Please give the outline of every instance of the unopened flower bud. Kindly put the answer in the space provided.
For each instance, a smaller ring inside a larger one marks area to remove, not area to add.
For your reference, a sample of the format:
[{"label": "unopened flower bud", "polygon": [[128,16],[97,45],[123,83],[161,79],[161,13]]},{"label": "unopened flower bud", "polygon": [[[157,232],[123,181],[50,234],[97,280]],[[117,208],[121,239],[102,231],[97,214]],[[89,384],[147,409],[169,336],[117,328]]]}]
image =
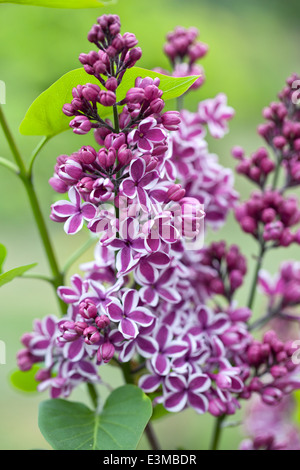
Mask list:
[{"label": "unopened flower bud", "polygon": [[118,85],[118,83],[115,77],[111,77],[109,78],[108,78],[105,84],[106,89],[113,92],[117,89]]},{"label": "unopened flower bud", "polygon": [[84,341],[89,345],[97,343],[100,339],[101,337],[99,332],[97,328],[92,326],[90,326],[84,330],[83,334],[85,337]]},{"label": "unopened flower bud", "polygon": [[179,201],[185,196],[186,190],[182,188],[183,187],[179,184],[174,184],[168,189],[167,194],[167,200],[178,201]]},{"label": "unopened flower bud", "polygon": [[79,312],[82,317],[86,319],[91,319],[96,317],[97,315],[97,308],[95,304],[92,300],[88,299],[86,299],[79,304]]},{"label": "unopened flower bud", "polygon": [[103,361],[104,363],[108,363],[112,358],[114,354],[115,350],[115,347],[109,342],[104,342],[99,348],[97,352],[97,359],[99,363]]},{"label": "unopened flower bud", "polygon": [[83,335],[84,332],[87,327],[88,329],[88,324],[85,322],[78,321],[76,322],[75,323],[74,328],[76,332],[79,336]]},{"label": "unopened flower bud", "polygon": [[282,397],[282,392],[278,389],[274,387],[266,387],[263,392],[262,395],[262,399],[264,402],[265,403],[269,405],[274,405],[280,401]]},{"label": "unopened flower bud", "polygon": [[73,127],[73,132],[80,135],[85,134],[86,134],[91,130],[92,126],[92,125],[89,119],[85,116],[76,116],[69,124],[72,129]]},{"label": "unopened flower bud", "polygon": [[103,314],[101,315],[96,317],[95,320],[96,324],[99,329],[103,329],[107,327],[110,323],[110,319],[105,315]]},{"label": "unopened flower bud", "polygon": [[123,166],[125,166],[129,164],[129,163],[132,159],[132,151],[128,148],[126,144],[125,144],[121,146],[118,151],[118,162]]},{"label": "unopened flower bud", "polygon": [[76,159],[78,161],[81,163],[86,164],[91,164],[95,161],[97,154],[96,150],[93,147],[89,146],[85,146],[81,148],[77,154]]},{"label": "unopened flower bud", "polygon": [[114,92],[110,91],[106,91],[102,90],[98,96],[98,100],[101,105],[108,107],[113,106],[116,102],[116,96]]},{"label": "unopened flower bud", "polygon": [[126,32],[123,36],[124,44],[126,48],[130,49],[134,47],[138,44],[138,41],[136,37],[133,33],[131,33]]}]

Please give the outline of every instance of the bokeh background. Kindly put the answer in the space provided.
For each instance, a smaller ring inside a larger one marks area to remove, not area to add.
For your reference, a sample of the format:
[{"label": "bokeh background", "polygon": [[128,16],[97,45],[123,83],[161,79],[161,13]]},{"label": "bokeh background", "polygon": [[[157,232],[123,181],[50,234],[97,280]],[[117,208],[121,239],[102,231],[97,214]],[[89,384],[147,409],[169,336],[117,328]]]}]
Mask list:
[{"label": "bokeh background", "polygon": [[[155,67],[169,68],[168,63],[162,52],[165,34],[176,26],[196,26],[201,31],[200,39],[209,45],[210,51],[202,63],[205,69],[206,83],[200,90],[190,93],[186,100],[186,107],[196,111],[198,101],[215,95],[221,91],[227,93],[229,104],[235,108],[236,116],[230,124],[230,133],[220,141],[210,140],[210,150],[218,154],[222,165],[233,168],[234,162],[229,154],[232,145],[241,145],[250,153],[263,144],[256,132],[256,127],[261,121],[261,109],[276,97],[277,92],[283,87],[285,78],[293,72],[299,72],[299,28],[300,4],[298,0],[272,0],[244,2],[237,0],[154,0],[150,2],[134,0],[119,0],[115,5],[101,9],[63,10],[0,4],[0,79],[6,83],[6,103],[4,109],[24,158],[27,159],[40,138],[21,136],[18,131],[19,124],[32,101],[64,73],[79,66],[78,54],[91,50],[85,36],[98,15],[111,12],[121,15],[123,30],[135,33],[144,52],[139,66],[151,69]],[[0,365],[0,449],[22,449],[49,448],[37,426],[38,402],[47,398],[47,394],[23,394],[13,389],[9,382],[9,375],[15,368],[15,355],[20,346],[19,339],[23,332],[30,331],[33,319],[52,313],[58,314],[56,299],[50,287],[42,281],[19,279],[0,288],[0,339],[6,343],[6,365]],[[39,262],[35,272],[47,274],[47,265],[22,184],[9,172],[0,166],[0,242],[6,244],[8,255],[5,266],[7,270],[20,265]],[[56,196],[48,183],[57,155],[69,153],[90,142],[88,137],[79,137],[68,131],[54,138],[43,150],[35,166],[35,182],[57,254],[62,264],[86,239],[86,232],[67,238],[60,225],[49,221],[50,206]],[[214,420],[208,416],[199,416],[190,410],[154,423],[163,448],[206,449],[209,441]],[[249,259],[248,283],[251,279],[255,245],[248,236],[243,236],[231,215],[221,232],[205,234],[208,241],[224,238],[231,243],[239,243]],[[279,251],[266,258],[265,267],[274,273],[283,258],[299,259],[299,247]],[[223,434],[221,449],[237,449],[242,436],[242,427],[226,429]],[[121,376],[115,368],[103,367],[102,378],[114,386],[121,384]],[[252,188],[242,178],[236,177],[236,188],[244,199]],[[11,157],[0,129],[0,156]],[[81,388],[72,395],[73,400],[86,401],[85,389]],[[265,301],[258,296],[255,306],[255,315],[263,311]],[[238,295],[241,305],[247,300],[247,286]],[[92,249],[79,260],[84,261],[92,260]],[[148,448],[143,438],[139,448]],[[72,266],[69,275],[78,270],[77,266]],[[101,387],[103,394],[107,394],[105,387]]]}]

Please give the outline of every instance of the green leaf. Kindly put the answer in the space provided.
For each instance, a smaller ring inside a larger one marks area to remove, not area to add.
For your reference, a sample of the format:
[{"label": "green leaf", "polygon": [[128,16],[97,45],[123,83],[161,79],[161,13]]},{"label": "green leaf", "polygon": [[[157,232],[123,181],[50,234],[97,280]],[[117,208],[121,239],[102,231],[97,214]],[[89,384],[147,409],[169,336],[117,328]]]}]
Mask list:
[{"label": "green leaf", "polygon": [[39,427],[45,439],[56,450],[131,450],[135,449],[140,439],[145,427],[151,416],[152,408],[149,398],[135,385],[125,385],[113,391],[107,400],[101,413],[97,414],[81,403],[71,402],[62,399],[48,400],[41,403],[39,410]]},{"label": "green leaf", "polygon": [[0,275],[3,271],[2,270],[3,264],[5,260],[7,253],[6,247],[2,244],[0,242]]},{"label": "green leaf", "polygon": [[[64,115],[62,111],[63,104],[72,102],[72,89],[78,85],[82,85],[89,83],[100,85],[99,81],[94,77],[86,73],[82,67],[71,71],[65,74],[39,96],[36,99],[29,108],[20,126],[20,132],[24,135],[41,135],[51,137],[69,129],[69,123],[71,118]],[[199,78],[198,76],[182,77],[171,77],[138,67],[133,67],[126,72],[122,81],[117,91],[117,100],[120,101],[125,98],[127,90],[134,86],[137,77],[143,77],[160,78],[160,89],[164,92],[163,99],[168,100],[175,98],[185,93],[194,82]],[[104,119],[112,115],[112,108],[98,105],[98,112],[101,118]]]},{"label": "green leaf", "polygon": [[37,265],[37,263],[32,263],[34,264],[31,264],[15,268],[4,273],[0,275],[0,287],[7,283],[11,281],[16,277],[20,277],[21,276],[27,271],[31,269]]},{"label": "green leaf", "polygon": [[300,391],[298,390],[293,393],[293,394],[295,401],[295,407],[294,418],[297,423],[300,424]]},{"label": "green leaf", "polygon": [[22,5],[29,5],[45,7],[54,8],[82,9],[83,8],[97,8],[105,6],[116,2],[112,1],[88,0],[0,0],[0,3],[12,3]]},{"label": "green leaf", "polygon": [[32,365],[34,366],[28,371],[21,371],[18,369],[13,372],[10,377],[10,381],[13,386],[17,389],[28,393],[37,392],[37,387],[38,383],[35,379],[36,372],[37,373],[40,369],[40,367],[36,365]]}]

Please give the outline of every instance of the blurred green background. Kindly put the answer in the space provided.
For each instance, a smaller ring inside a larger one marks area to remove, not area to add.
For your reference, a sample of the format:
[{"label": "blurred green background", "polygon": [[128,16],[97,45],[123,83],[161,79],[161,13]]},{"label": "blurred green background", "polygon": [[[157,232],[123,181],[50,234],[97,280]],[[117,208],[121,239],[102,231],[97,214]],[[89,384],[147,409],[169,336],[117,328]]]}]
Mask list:
[{"label": "blurred green background", "polygon": [[[293,72],[299,72],[299,27],[300,5],[298,0],[285,2],[272,0],[244,2],[237,0],[154,0],[150,2],[134,0],[120,0],[115,5],[103,9],[77,10],[58,10],[11,5],[0,5],[0,79],[6,83],[6,103],[4,109],[24,158],[27,159],[40,138],[20,136],[18,128],[27,108],[38,95],[64,73],[79,66],[77,58],[79,53],[91,50],[85,36],[98,15],[111,12],[121,15],[122,30],[136,33],[144,52],[139,66],[147,68],[161,67],[168,68],[168,63],[162,52],[165,34],[177,25],[199,27],[201,40],[209,45],[210,51],[202,63],[205,69],[206,83],[199,91],[190,93],[186,100],[187,107],[195,111],[199,100],[214,96],[221,91],[227,93],[229,104],[235,108],[236,116],[230,124],[230,134],[220,141],[210,141],[210,150],[219,154],[222,165],[234,167],[229,151],[233,145],[243,145],[249,153],[263,144],[256,134],[256,127],[261,121],[261,109],[276,97],[276,93],[283,87],[285,78]],[[51,313],[58,314],[55,296],[48,285],[40,281],[18,279],[1,289],[0,300],[1,316],[0,339],[6,343],[7,365],[0,365],[0,449],[21,449],[48,448],[37,427],[38,402],[48,395],[24,395],[11,388],[8,381],[9,374],[15,367],[15,355],[20,346],[19,339],[23,332],[31,330],[32,320]],[[47,265],[28,205],[24,190],[19,181],[5,169],[0,166],[0,241],[9,249],[5,269],[34,262],[40,263],[36,271],[47,275]],[[85,232],[73,237],[67,237],[59,224],[52,223],[48,218],[51,204],[56,196],[48,183],[57,155],[69,153],[90,142],[89,137],[76,136],[69,131],[53,139],[42,152],[35,166],[35,182],[58,257],[63,264],[86,238]],[[154,423],[163,448],[206,449],[209,442],[213,420],[210,416],[200,417],[190,410]],[[250,237],[244,236],[231,216],[226,227],[217,233],[206,233],[207,240],[226,238],[231,243],[239,243],[249,258],[249,282],[256,248]],[[299,248],[278,251],[266,259],[265,266],[274,273],[282,258],[299,259]],[[241,439],[241,429],[238,427],[224,431],[221,448],[236,449]],[[116,368],[104,367],[102,371],[103,380],[113,385],[121,384],[121,378]],[[252,188],[241,178],[237,178],[236,187],[243,199]],[[8,148],[0,130],[0,156],[11,158]],[[72,400],[86,401],[85,387],[72,394]],[[256,315],[264,309],[264,300],[258,297],[256,303]],[[242,305],[247,299],[247,286],[240,291],[239,301]],[[91,260],[93,252],[92,248],[80,261]],[[141,440],[140,448],[147,448],[147,441]],[[76,271],[75,265],[69,274]]]}]

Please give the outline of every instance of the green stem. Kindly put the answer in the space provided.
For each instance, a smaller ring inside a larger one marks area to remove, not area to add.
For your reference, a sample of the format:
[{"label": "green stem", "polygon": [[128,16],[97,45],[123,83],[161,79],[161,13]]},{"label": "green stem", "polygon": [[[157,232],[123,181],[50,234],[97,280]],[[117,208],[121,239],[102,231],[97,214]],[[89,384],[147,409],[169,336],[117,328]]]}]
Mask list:
[{"label": "green stem", "polygon": [[11,133],[4,115],[1,104],[0,107],[0,122],[2,127],[9,146],[13,155],[14,158],[20,171],[20,175],[24,177],[28,174],[27,173],[25,165],[17,147],[13,137]]},{"label": "green stem", "polygon": [[119,119],[118,112],[118,108],[116,104],[114,105],[113,106],[114,123],[115,129],[115,133],[119,133],[120,131]]},{"label": "green stem", "polygon": [[218,450],[219,447],[222,430],[222,424],[224,420],[226,415],[223,415],[216,418],[214,430],[211,443],[210,450]]},{"label": "green stem", "polygon": [[[274,308],[269,308],[266,314],[266,315],[249,325],[249,331],[253,331],[254,330],[262,327],[272,319],[280,315],[282,311],[283,307],[283,303],[281,302]],[[296,317],[292,317],[295,319],[296,321]]]},{"label": "green stem", "polygon": [[50,140],[50,137],[44,136],[33,152],[30,159],[29,168],[28,173],[31,178],[32,176],[33,166],[36,159],[38,155],[47,142]]},{"label": "green stem", "polygon": [[95,409],[97,409],[99,401],[99,398],[97,390],[94,384],[90,383],[87,383],[87,387],[90,398],[93,405]]},{"label": "green stem", "polygon": [[0,165],[8,169],[13,172],[13,173],[18,175],[19,172],[18,167],[8,160],[2,157],[0,157]]},{"label": "green stem", "polygon": [[119,365],[121,369],[125,383],[134,384],[134,377],[132,373],[131,374],[131,369],[130,362],[122,363],[118,362]]},{"label": "green stem", "polygon": [[[38,230],[41,238],[51,271],[53,278],[53,284],[55,291],[59,286],[63,284],[63,276],[60,271],[50,239],[47,228],[33,183],[31,176],[27,171],[25,164],[16,144],[6,120],[1,105],[0,107],[0,122],[9,146],[16,163],[19,169],[19,175],[24,185]],[[62,314],[66,313],[67,305],[58,298]]]},{"label": "green stem", "polygon": [[149,421],[145,429],[145,433],[147,437],[149,443],[152,450],[160,450],[161,448],[157,438],[154,432],[154,430],[151,422]]},{"label": "green stem", "polygon": [[62,269],[62,273],[64,274],[68,273],[67,272],[74,263],[94,244],[95,244],[95,240],[94,238],[90,238],[69,258],[65,264]]},{"label": "green stem", "polygon": [[251,286],[251,288],[248,303],[248,308],[251,310],[253,306],[255,298],[256,291],[257,285],[258,275],[262,265],[264,255],[266,250],[265,244],[264,240],[261,244],[260,251],[259,255],[257,259],[255,270]]},{"label": "green stem", "polygon": [[39,274],[24,274],[20,276],[20,277],[24,279],[33,279],[42,280],[47,282],[51,284],[53,284],[53,280],[50,277]]},{"label": "green stem", "polygon": [[271,312],[259,319],[250,325],[249,326],[248,330],[251,331],[253,331],[259,328],[261,328],[272,319],[276,314],[273,312]]}]

